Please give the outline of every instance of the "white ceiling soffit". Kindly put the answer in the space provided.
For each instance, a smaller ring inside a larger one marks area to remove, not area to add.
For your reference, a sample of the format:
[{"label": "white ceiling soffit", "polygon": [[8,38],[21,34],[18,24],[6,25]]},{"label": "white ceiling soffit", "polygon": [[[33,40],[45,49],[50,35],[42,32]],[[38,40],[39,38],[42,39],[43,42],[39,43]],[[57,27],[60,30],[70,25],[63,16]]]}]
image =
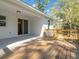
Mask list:
[{"label": "white ceiling soffit", "polygon": [[[34,17],[40,17],[41,16],[45,17],[49,19],[52,19],[43,13],[30,6],[29,5],[24,3],[19,0],[1,0],[3,1],[15,6],[16,6],[15,10],[16,8],[18,11],[17,7],[21,9],[20,10],[24,11],[24,13],[27,12],[29,13],[28,14],[32,15],[32,17],[36,16]],[[28,12],[28,11],[29,11],[30,12]]]},{"label": "white ceiling soffit", "polygon": [[8,0],[0,0],[0,11],[5,11],[13,13],[16,13],[17,9],[18,10],[22,12],[20,14],[24,15],[30,18],[38,17],[35,15],[35,14],[29,11],[24,9],[24,8],[17,5],[13,3],[12,3]]}]

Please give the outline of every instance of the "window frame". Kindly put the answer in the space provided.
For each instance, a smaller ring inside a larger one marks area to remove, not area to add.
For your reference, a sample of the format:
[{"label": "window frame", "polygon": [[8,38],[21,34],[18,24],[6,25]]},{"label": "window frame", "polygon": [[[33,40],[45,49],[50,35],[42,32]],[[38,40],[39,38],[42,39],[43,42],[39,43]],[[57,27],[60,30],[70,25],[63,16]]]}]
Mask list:
[{"label": "window frame", "polygon": [[[5,27],[6,25],[6,16],[0,15],[0,27]],[[2,19],[1,20],[1,18],[2,18]]]}]

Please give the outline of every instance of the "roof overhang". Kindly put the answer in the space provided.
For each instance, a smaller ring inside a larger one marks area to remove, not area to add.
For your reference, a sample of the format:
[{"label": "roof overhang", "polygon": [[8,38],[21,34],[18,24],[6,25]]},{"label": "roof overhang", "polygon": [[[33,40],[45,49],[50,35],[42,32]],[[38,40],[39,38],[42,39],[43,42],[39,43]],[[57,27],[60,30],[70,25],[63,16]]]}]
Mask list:
[{"label": "roof overhang", "polygon": [[2,0],[6,2],[17,6],[29,11],[30,12],[34,13],[35,14],[46,18],[50,20],[54,20],[53,19],[49,17],[49,16],[38,10],[31,6],[27,4],[22,2],[23,1],[17,0]]}]

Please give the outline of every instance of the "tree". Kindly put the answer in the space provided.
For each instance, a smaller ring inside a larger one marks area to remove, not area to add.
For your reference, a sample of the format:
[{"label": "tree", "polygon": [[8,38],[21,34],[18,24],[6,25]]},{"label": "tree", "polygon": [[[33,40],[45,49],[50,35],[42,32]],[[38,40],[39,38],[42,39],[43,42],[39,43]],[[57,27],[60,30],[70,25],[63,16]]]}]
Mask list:
[{"label": "tree", "polygon": [[61,17],[59,18],[64,20],[63,21],[62,25],[65,25],[62,27],[65,27],[66,25],[66,29],[68,25],[68,28],[70,25],[70,28],[74,28],[75,27],[71,25],[75,25],[79,30],[79,27],[76,26],[79,26],[79,2],[76,0],[58,0],[55,4],[53,8],[51,10],[51,18],[52,16]]},{"label": "tree", "polygon": [[37,9],[38,9],[43,12],[45,11],[46,5],[51,1],[49,0],[34,0],[36,1]]}]

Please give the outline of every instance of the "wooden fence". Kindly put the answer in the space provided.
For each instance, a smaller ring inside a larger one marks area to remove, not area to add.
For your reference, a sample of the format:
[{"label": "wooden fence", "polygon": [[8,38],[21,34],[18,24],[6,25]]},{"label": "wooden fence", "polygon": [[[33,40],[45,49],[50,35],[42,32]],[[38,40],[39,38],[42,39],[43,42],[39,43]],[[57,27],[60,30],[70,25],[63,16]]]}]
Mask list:
[{"label": "wooden fence", "polygon": [[79,30],[73,29],[48,29],[50,30],[46,29],[44,33],[44,36],[47,37],[53,37],[51,38],[55,37],[57,39],[79,39]]}]

